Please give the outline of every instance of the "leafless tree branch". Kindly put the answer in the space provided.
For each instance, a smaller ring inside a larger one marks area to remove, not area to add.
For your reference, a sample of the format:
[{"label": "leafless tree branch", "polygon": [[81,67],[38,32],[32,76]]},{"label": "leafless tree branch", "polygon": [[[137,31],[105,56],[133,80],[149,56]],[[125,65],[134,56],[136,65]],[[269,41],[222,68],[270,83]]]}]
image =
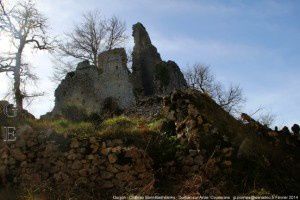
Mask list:
[{"label": "leafless tree branch", "polygon": [[[65,38],[59,41],[58,42],[58,50],[54,53],[54,57],[58,57],[59,66],[54,66],[55,70],[53,77],[55,82],[64,77],[69,70],[74,69],[68,65],[73,61],[70,62],[70,58],[74,60],[89,60],[93,65],[97,66],[99,52],[100,53],[103,51],[112,49],[117,47],[121,45],[126,41],[127,37],[125,33],[126,29],[126,24],[116,17],[115,16],[109,19],[105,19],[100,13],[101,12],[97,11],[88,12],[83,15],[82,22],[74,26],[74,31],[65,34]],[[67,64],[64,66],[63,64]]]},{"label": "leafless tree branch", "polygon": [[276,115],[270,112],[266,112],[268,113],[261,114],[258,119],[259,122],[263,125],[268,126],[266,127],[271,127],[274,123],[276,119]]},{"label": "leafless tree branch", "polygon": [[126,27],[125,23],[121,21],[115,16],[111,17],[106,24],[106,30],[108,35],[106,43],[107,43],[106,48],[107,49],[109,50],[122,44],[126,41],[127,37],[125,34],[126,28]]},{"label": "leafless tree branch", "polygon": [[46,32],[47,26],[47,20],[36,8],[34,3],[30,0],[25,1],[19,1],[13,6],[10,9],[6,7],[4,1],[0,1],[0,23],[1,29],[8,34],[15,49],[14,53],[8,56],[0,58],[0,72],[11,72],[13,76],[14,83],[13,88],[14,95],[18,109],[21,110],[23,109],[23,102],[24,98],[34,97],[39,95],[28,95],[25,87],[27,82],[31,81],[35,82],[38,78],[36,75],[31,72],[29,64],[24,62],[23,56],[24,50],[27,46],[41,50],[52,50],[50,39]]},{"label": "leafless tree branch", "polygon": [[213,89],[214,79],[215,79],[213,74],[212,74],[210,69],[209,66],[206,66],[202,64],[196,63],[196,65],[195,63],[191,69],[190,69],[185,73],[185,77],[189,85],[194,89],[196,89],[204,93],[208,93],[211,94]]},{"label": "leafless tree branch", "polygon": [[211,73],[210,67],[202,64],[197,63],[185,73],[185,77],[190,87],[192,88],[208,94],[224,109],[229,112],[232,113],[238,112],[242,105],[245,101],[241,87],[237,85],[232,85],[226,90],[223,85],[215,80],[215,76]]}]

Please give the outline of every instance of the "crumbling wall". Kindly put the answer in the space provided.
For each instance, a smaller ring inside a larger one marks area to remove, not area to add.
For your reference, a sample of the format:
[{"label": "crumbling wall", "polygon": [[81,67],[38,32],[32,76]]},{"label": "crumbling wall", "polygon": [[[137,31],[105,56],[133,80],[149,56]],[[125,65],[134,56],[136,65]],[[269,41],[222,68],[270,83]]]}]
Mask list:
[{"label": "crumbling wall", "polygon": [[76,70],[67,74],[65,78],[55,91],[55,106],[52,115],[65,115],[69,113],[74,116],[78,115],[87,116],[94,114],[94,113],[99,114],[103,111],[104,103],[108,98],[113,99],[117,104],[120,109],[125,109],[135,104],[135,95],[134,97],[132,86],[129,79],[129,72],[126,65],[127,60],[125,50],[123,49],[115,49],[107,51],[100,54],[98,60],[99,66],[91,66],[88,61],[86,61],[79,63]]},{"label": "crumbling wall", "polygon": [[101,53],[98,57],[98,67],[101,72],[100,77],[102,84],[102,95],[105,96],[115,97],[121,108],[127,108],[131,105],[135,104],[135,98],[133,92],[133,88],[131,83],[129,79],[129,75],[130,73],[127,67],[127,58],[125,50],[122,48],[115,49]]},{"label": "crumbling wall", "polygon": [[18,129],[18,140],[14,143],[4,143],[0,140],[0,185],[4,185],[10,182],[25,188],[32,186],[47,187],[38,189],[55,188],[57,193],[67,194],[66,192],[78,191],[82,187],[88,185],[85,191],[95,191],[95,196],[112,191],[116,194],[128,191],[133,192],[141,191],[145,187],[154,184],[154,177],[152,167],[152,161],[145,151],[133,146],[126,146],[123,140],[119,139],[109,140],[104,140],[94,137],[83,139],[72,137],[65,137],[51,133],[51,129],[44,133],[39,133],[35,131],[29,126],[23,126]]},{"label": "crumbling wall", "polygon": [[[175,89],[186,88],[187,84],[177,64],[172,61],[162,61],[160,55],[157,51],[156,47],[152,45],[150,38],[145,28],[140,22],[133,26],[133,35],[135,44],[132,55],[133,58],[132,71],[131,75],[127,67],[127,58],[125,50],[121,48],[114,49],[103,52],[98,56],[98,66],[92,66],[86,61],[79,63],[76,70],[67,74],[65,78],[58,87],[55,92],[55,106],[52,113],[46,116],[71,114],[71,116],[89,116],[95,113],[100,115],[104,108],[103,102],[110,99],[117,103],[121,109],[129,108],[136,103],[136,97],[140,98],[144,96],[151,96],[164,94],[168,94]],[[83,120],[79,117],[78,120]]]},{"label": "crumbling wall", "polygon": [[[55,91],[55,106],[52,112],[52,115],[62,115],[76,109],[79,113],[76,114],[81,115],[89,115],[93,113],[100,113],[102,108],[100,103],[106,98],[102,95],[101,90],[102,86],[99,78],[100,74],[98,70],[95,66],[90,65],[88,61],[83,62],[79,63],[76,70],[67,74]],[[71,114],[76,115],[74,110],[73,113]]]},{"label": "crumbling wall", "polygon": [[132,55],[133,60],[132,67],[133,71],[132,73],[132,77],[135,93],[142,96],[149,96],[157,94],[167,94],[175,89],[187,87],[186,82],[179,68],[175,62],[171,61],[166,62],[162,61],[160,55],[157,51],[156,47],[152,44],[149,36],[145,28],[141,23],[136,23],[138,24],[133,25],[133,35],[135,44]]}]

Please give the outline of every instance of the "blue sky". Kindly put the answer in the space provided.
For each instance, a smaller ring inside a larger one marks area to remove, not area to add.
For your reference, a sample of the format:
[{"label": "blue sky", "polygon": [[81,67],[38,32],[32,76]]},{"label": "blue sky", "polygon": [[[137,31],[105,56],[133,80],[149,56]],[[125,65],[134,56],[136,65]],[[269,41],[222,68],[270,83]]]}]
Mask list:
[{"label": "blue sky", "polygon": [[[298,103],[300,103],[300,82],[299,78],[300,68],[300,1],[256,1],[252,0],[246,1],[226,1],[170,0],[56,0],[38,0],[38,5],[41,10],[49,19],[52,35],[60,35],[71,29],[73,24],[79,21],[81,13],[98,8],[107,17],[115,15],[126,21],[128,29],[128,35],[131,35],[131,25],[139,21],[147,28],[153,43],[157,48],[163,59],[176,61],[183,71],[187,66],[198,62],[212,66],[212,70],[220,81],[227,85],[234,83],[240,84],[244,91],[247,101],[244,110],[251,113],[260,106],[277,115],[277,125],[300,123],[300,109]],[[28,52],[28,57],[36,67],[35,71],[42,77],[39,86],[47,92],[46,96],[41,98],[28,108],[32,112],[37,116],[50,110],[53,106],[55,84],[49,82],[49,77],[52,72],[52,64],[49,57],[46,53],[39,53],[32,55],[32,52]],[[131,37],[127,46],[132,47],[133,43]],[[3,92],[4,84],[0,88]]]}]

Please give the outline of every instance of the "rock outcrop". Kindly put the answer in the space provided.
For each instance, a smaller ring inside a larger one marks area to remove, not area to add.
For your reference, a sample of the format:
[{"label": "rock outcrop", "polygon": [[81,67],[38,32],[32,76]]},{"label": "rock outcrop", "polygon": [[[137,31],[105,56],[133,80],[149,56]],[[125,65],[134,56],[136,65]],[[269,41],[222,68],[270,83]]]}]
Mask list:
[{"label": "rock outcrop", "polygon": [[136,23],[138,24],[133,25],[133,35],[135,44],[132,55],[133,60],[132,69],[132,78],[135,91],[137,95],[146,96],[150,96],[156,94],[165,94],[170,92],[174,89],[182,88],[187,86],[186,82],[179,68],[175,62],[171,61],[166,62],[162,61],[160,55],[157,51],[156,47],[152,45],[150,38],[145,28],[141,23]]},{"label": "rock outcrop", "polygon": [[123,109],[132,105],[135,104],[135,98],[133,94],[132,86],[129,80],[129,71],[126,65],[127,60],[125,50],[123,49],[115,49],[104,52],[99,55],[99,66],[91,66],[87,60],[79,63],[75,71],[67,74],[65,78],[58,87],[55,92],[55,106],[51,115],[64,115],[69,114],[75,116],[77,115],[81,116],[89,116],[93,114],[100,114],[108,104]]}]

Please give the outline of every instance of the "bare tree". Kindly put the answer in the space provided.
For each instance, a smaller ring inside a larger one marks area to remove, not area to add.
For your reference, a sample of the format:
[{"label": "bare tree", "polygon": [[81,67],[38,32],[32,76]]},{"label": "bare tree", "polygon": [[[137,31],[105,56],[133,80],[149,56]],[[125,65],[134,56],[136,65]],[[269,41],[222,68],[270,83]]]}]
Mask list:
[{"label": "bare tree", "polygon": [[58,84],[60,83],[63,78],[64,80],[65,75],[70,72],[75,70],[75,62],[71,60],[65,60],[58,55],[56,55],[52,60],[53,67],[54,73],[49,77],[51,81]]},{"label": "bare tree", "polygon": [[242,103],[246,102],[245,101],[242,90],[239,85],[230,85],[228,89],[226,90],[220,83],[216,83],[214,87],[212,96],[214,99],[222,108],[231,113],[234,113],[239,112],[240,108],[241,110]]},{"label": "bare tree", "polygon": [[189,85],[194,89],[196,89],[204,93],[208,93],[211,94],[214,86],[214,75],[212,74],[210,69],[209,66],[206,66],[202,64],[197,63],[195,64],[194,64],[192,68],[188,70],[185,74],[185,77]]},{"label": "bare tree", "polygon": [[23,110],[23,102],[24,98],[39,96],[41,94],[27,94],[26,90],[24,89],[28,80],[37,80],[37,76],[36,76],[30,71],[31,66],[24,61],[24,51],[26,47],[30,47],[34,49],[43,50],[49,50],[50,48],[49,38],[46,33],[46,23],[47,19],[37,10],[34,3],[30,0],[26,1],[18,1],[15,5],[8,9],[4,1],[0,1],[0,24],[1,30],[7,33],[14,48],[16,52],[9,52],[7,56],[1,58],[0,72],[12,73],[13,77],[13,90],[17,108],[20,110]]},{"label": "bare tree", "polygon": [[7,56],[3,57],[0,56],[0,73],[7,72],[5,73],[13,71],[12,65],[14,61],[14,57]]},{"label": "bare tree", "polygon": [[245,101],[241,87],[237,85],[232,85],[226,90],[223,85],[215,80],[215,76],[212,73],[209,67],[205,65],[197,63],[197,64],[193,65],[192,69],[190,69],[185,73],[185,77],[190,87],[192,88],[208,94],[224,109],[229,112],[232,113],[238,112],[242,105]]},{"label": "bare tree", "polygon": [[121,45],[126,41],[127,37],[125,34],[126,28],[126,24],[118,19],[116,16],[113,16],[113,17],[106,21],[106,30],[108,35],[107,40],[106,49],[109,50]]},{"label": "bare tree", "polygon": [[261,114],[260,114],[257,120],[258,120],[258,122],[265,126],[270,127],[273,125],[274,125],[274,123],[276,119],[276,115],[270,112],[266,112]]},{"label": "bare tree", "polygon": [[64,56],[70,56],[79,59],[86,60],[90,60],[93,64],[97,64],[97,56],[100,51],[103,44],[106,33],[106,26],[105,21],[102,20],[98,11],[96,12],[90,12],[83,15],[83,22],[78,25],[75,25],[73,32],[65,34],[66,38],[63,41],[59,42],[59,48]]},{"label": "bare tree", "polygon": [[[55,52],[54,56],[56,60],[55,64],[60,63],[59,65],[55,67],[55,71],[52,80],[58,81],[62,80],[60,78],[64,77],[67,72],[74,70],[75,66],[74,65],[74,60],[88,60],[96,66],[98,61],[97,58],[100,52],[111,49],[117,47],[121,45],[126,41],[127,37],[125,33],[126,29],[126,25],[121,20],[114,16],[110,19],[106,19],[101,16],[99,11],[95,10],[97,11],[89,12],[83,15],[83,19],[81,23],[75,26],[73,31],[69,33],[65,34],[65,38],[58,42],[59,50]],[[73,67],[70,67],[71,64]]]}]

